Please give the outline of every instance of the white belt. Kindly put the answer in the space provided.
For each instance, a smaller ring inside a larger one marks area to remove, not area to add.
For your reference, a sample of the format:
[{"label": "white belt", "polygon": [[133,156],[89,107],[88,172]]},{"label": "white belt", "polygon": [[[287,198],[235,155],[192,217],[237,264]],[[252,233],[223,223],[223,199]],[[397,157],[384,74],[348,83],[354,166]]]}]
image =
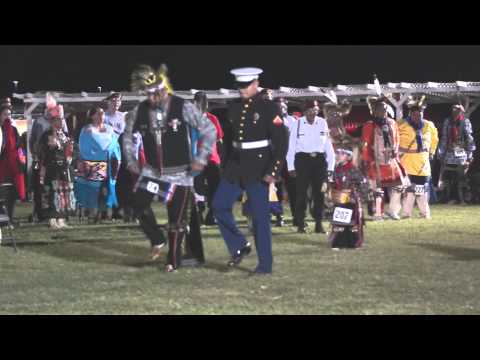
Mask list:
[{"label": "white belt", "polygon": [[232,142],[233,147],[237,149],[254,149],[266,147],[270,145],[272,141],[268,140],[259,140],[261,141],[245,142]]}]

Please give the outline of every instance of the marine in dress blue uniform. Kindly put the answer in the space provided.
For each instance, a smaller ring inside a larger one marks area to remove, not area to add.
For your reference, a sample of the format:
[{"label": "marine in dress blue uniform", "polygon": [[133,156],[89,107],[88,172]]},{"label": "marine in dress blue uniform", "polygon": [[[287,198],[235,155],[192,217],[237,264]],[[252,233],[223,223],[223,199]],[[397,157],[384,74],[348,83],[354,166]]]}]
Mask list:
[{"label": "marine in dress blue uniform", "polygon": [[222,171],[222,178],[213,201],[214,215],[231,256],[228,266],[237,266],[251,250],[251,245],[239,230],[232,212],[233,205],[242,193],[246,191],[252,210],[253,229],[258,259],[258,265],[251,274],[268,274],[272,272],[273,257],[272,253],[269,199],[269,184],[278,181],[284,161],[288,147],[288,139],[287,130],[282,120],[279,107],[273,101],[264,99],[258,91],[258,77],[263,71],[257,68],[243,68],[230,71],[236,78],[236,84],[242,98],[229,104],[228,118],[232,125],[233,133],[232,149],[226,156]]}]

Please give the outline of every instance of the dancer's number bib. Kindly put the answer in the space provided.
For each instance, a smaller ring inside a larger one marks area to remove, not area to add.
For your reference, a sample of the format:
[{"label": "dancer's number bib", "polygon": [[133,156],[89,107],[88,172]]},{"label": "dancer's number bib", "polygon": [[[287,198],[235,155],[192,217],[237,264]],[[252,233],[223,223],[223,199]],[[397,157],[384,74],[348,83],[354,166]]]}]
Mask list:
[{"label": "dancer's number bib", "polygon": [[147,184],[146,188],[148,192],[155,194],[158,194],[159,189],[159,185],[157,183],[150,181]]},{"label": "dancer's number bib", "polygon": [[415,185],[415,195],[421,195],[425,193],[425,185]]},{"label": "dancer's number bib", "polygon": [[466,153],[463,149],[459,148],[456,148],[454,151],[455,157],[460,158],[464,157],[465,155],[466,157]]},{"label": "dancer's number bib", "polygon": [[353,214],[353,210],[339,207],[336,207],[333,214],[333,221],[334,221],[347,224],[351,223],[352,216]]}]

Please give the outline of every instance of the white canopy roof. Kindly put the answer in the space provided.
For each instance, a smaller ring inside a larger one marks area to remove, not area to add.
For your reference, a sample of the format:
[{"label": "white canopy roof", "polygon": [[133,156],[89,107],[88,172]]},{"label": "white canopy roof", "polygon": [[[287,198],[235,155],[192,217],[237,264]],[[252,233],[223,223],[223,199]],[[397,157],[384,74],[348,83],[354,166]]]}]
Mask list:
[{"label": "white canopy roof", "polygon": [[[433,82],[421,83],[409,83],[408,82],[380,84],[382,92],[389,93],[414,94],[423,94],[430,95],[435,102],[448,102],[456,101],[457,96],[461,94],[473,97],[480,97],[480,82],[470,82],[458,81],[451,83],[437,83]],[[328,95],[331,91],[339,98],[345,97],[360,100],[369,96],[377,94],[374,84],[365,84],[361,85],[338,85],[334,87],[323,87],[309,86],[306,88],[281,87],[273,92],[274,97],[283,97],[293,99],[312,98],[323,98],[328,99]],[[75,93],[52,92],[59,103],[72,103],[101,102],[111,93],[85,93],[87,92]],[[220,89],[218,90],[204,90],[207,94],[209,101],[213,103],[222,103],[239,97],[237,90],[231,89]],[[21,99],[26,103],[35,103],[40,104],[45,103],[45,92],[36,92],[38,93],[13,94],[14,98]],[[122,92],[124,102],[137,102],[145,99],[145,96],[138,93],[130,92]],[[195,93],[200,90],[192,89],[185,91],[175,91],[176,95],[189,100],[192,100]]]},{"label": "white canopy roof", "polygon": [[[466,107],[467,115],[471,114],[480,104],[480,82],[473,82],[458,81],[450,83],[437,83],[433,82],[421,83],[410,83],[406,82],[379,84],[382,93],[400,94],[391,102],[395,107],[397,120],[402,117],[404,103],[410,94],[423,94],[428,95],[428,103],[452,103],[457,102],[460,95],[466,97],[469,103]],[[283,97],[289,99],[293,103],[310,98],[315,98],[326,101],[336,97],[339,101],[347,97],[353,104],[360,103],[368,96],[377,95],[378,87],[373,84],[365,84],[361,85],[338,85],[334,87],[325,87],[309,86],[305,88],[295,88],[282,86],[278,89],[273,91],[273,98]],[[101,102],[112,93],[110,92],[97,93],[93,92],[69,93],[51,91],[59,103],[67,105],[82,104]],[[28,120],[28,137],[32,123],[32,112],[38,107],[46,103],[46,92],[36,92],[38,93],[13,94],[14,98],[21,99],[26,105],[24,114]],[[221,89],[217,90],[205,90],[212,108],[225,106],[227,101],[239,98],[239,91],[232,89]],[[131,109],[136,103],[145,99],[144,95],[133,92],[121,92],[123,96],[122,101],[126,110]],[[194,94],[200,90],[192,89],[185,91],[175,91],[176,95],[187,100],[193,100]],[[29,158],[29,168],[31,163]]]}]

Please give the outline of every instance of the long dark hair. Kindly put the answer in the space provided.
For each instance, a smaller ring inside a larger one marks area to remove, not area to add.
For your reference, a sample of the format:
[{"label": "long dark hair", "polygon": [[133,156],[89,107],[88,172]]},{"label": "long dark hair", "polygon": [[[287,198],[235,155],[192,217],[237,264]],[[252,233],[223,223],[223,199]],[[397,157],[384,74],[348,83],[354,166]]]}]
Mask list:
[{"label": "long dark hair", "polygon": [[82,111],[82,112],[77,114],[77,123],[74,131],[72,132],[73,136],[75,142],[78,144],[81,131],[84,127],[85,126],[89,124],[89,120],[86,112]]},{"label": "long dark hair", "polygon": [[87,122],[88,124],[92,124],[92,118],[99,110],[103,110],[103,108],[101,106],[97,105],[95,105],[88,110],[87,115]]},{"label": "long dark hair", "polygon": [[199,92],[196,92],[193,99],[196,104],[197,102],[197,104],[199,108],[202,112],[206,112],[208,107],[208,100],[207,95],[206,93],[202,91],[197,91]]}]

